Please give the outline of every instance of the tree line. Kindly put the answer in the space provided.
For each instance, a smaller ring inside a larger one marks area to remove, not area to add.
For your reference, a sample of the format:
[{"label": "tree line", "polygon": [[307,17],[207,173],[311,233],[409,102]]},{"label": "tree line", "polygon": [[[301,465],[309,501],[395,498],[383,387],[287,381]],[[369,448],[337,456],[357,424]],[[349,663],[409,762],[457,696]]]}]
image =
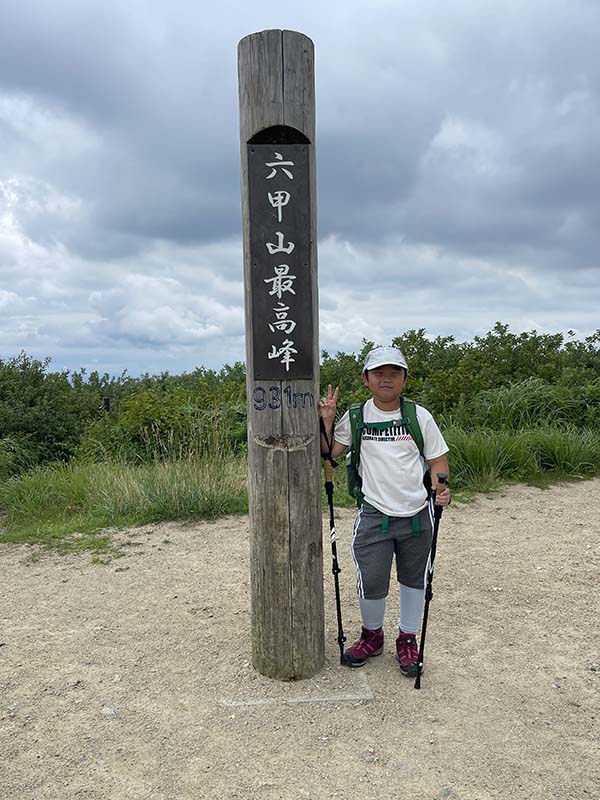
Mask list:
[{"label": "tree line", "polygon": [[[52,371],[50,359],[37,360],[24,353],[0,361],[0,480],[45,464],[70,461],[143,463],[208,455],[216,449],[233,455],[246,451],[246,379],[244,363],[238,362],[216,371],[200,367],[188,373],[130,376],[125,372],[118,377],[93,372]],[[410,367],[406,394],[432,411],[444,429],[517,431],[547,426],[597,430],[600,407],[600,330],[580,340],[572,333],[511,332],[508,326],[499,322],[486,334],[461,343],[452,336],[427,337],[425,329],[409,330],[391,341],[404,351]],[[360,379],[364,357],[374,343],[366,340],[358,353],[322,352],[321,377],[322,391],[329,383],[340,386],[340,413],[351,403],[368,398]],[[106,410],[104,398],[110,398],[110,410]]]}]

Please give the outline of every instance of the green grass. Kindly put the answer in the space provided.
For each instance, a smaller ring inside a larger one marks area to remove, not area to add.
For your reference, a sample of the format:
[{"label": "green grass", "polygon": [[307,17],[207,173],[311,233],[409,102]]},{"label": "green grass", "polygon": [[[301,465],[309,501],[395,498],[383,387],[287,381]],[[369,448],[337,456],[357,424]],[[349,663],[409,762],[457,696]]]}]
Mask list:
[{"label": "green grass", "polygon": [[[111,550],[111,530],[169,520],[214,519],[224,515],[247,512],[247,459],[243,456],[223,453],[218,457],[178,460],[139,465],[106,462],[99,464],[79,463],[40,468],[10,479],[0,486],[0,509],[5,513],[0,542],[21,542],[46,546],[66,551],[88,550],[100,554]],[[518,481],[544,487],[555,481],[588,478],[600,473],[600,432],[567,427],[538,427],[520,431],[483,429],[468,432],[457,426],[444,431],[450,450],[451,483],[455,494],[467,500],[477,492],[493,490],[506,483]],[[352,506],[353,502],[347,494],[344,461],[340,459],[340,465],[334,474],[334,503],[340,506]]]},{"label": "green grass", "polygon": [[469,401],[454,410],[449,416],[453,418],[457,425],[473,431],[485,428],[500,430],[518,431],[537,428],[541,425],[556,428],[565,425],[577,423],[581,424],[582,405],[580,396],[560,386],[550,385],[538,378],[533,377],[523,381],[480,392]]},{"label": "green grass", "polygon": [[483,429],[468,432],[460,428],[452,428],[445,432],[445,437],[450,449],[451,479],[453,487],[459,491],[469,492],[493,489],[506,482],[519,481],[538,485],[561,479],[578,479],[589,478],[600,473],[600,433],[566,426],[562,428],[550,427],[516,431]]},{"label": "green grass", "polygon": [[136,466],[112,463],[60,465],[38,469],[8,481],[0,489],[0,506],[5,512],[4,531],[0,532],[0,542],[24,542],[44,545],[66,550],[90,550],[103,553],[110,545],[110,536],[105,530],[170,520],[195,519],[213,519],[226,514],[244,513],[248,510],[245,460],[239,457],[234,459],[196,461],[188,460]]}]

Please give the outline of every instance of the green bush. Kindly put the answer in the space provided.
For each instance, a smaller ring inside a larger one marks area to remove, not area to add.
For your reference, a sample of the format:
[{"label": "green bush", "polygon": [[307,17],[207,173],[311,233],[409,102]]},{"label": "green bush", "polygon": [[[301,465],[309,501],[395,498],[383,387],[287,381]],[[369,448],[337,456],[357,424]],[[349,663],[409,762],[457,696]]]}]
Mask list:
[{"label": "green bush", "polygon": [[77,460],[87,463],[113,461],[120,463],[132,463],[143,460],[142,448],[133,441],[128,433],[119,422],[116,415],[105,413],[89,423],[82,435],[82,439],[74,450],[74,455]]},{"label": "green bush", "polygon": [[102,397],[108,385],[120,382],[92,373],[86,381],[84,371],[72,374],[67,371],[57,372],[49,371],[50,360],[38,361],[22,353],[17,357],[4,361],[0,359],[0,438],[8,437],[26,450],[27,458],[17,457],[13,463],[21,469],[25,469],[34,464],[41,464],[61,460],[66,461],[72,456],[89,422],[100,415],[102,406]]},{"label": "green bush", "polygon": [[246,405],[233,400],[220,405],[208,405],[203,408],[198,405],[198,399],[178,387],[160,394],[154,389],[139,389],[123,401],[120,413],[109,413],[89,424],[76,451],[77,457],[84,461],[98,461],[113,460],[127,462],[171,461],[189,457],[201,458],[215,452],[226,451],[232,453],[246,452]]},{"label": "green bush", "polygon": [[[427,408],[441,421],[473,429],[479,426],[512,429],[531,426],[568,423],[581,428],[596,427],[600,418],[600,331],[580,341],[558,334],[539,334],[535,331],[513,334],[505,324],[497,323],[489,333],[470,342],[456,342],[453,336],[428,339],[424,329],[411,330],[393,339],[393,344],[400,347],[407,358],[410,372],[405,394]],[[328,383],[341,387],[339,409],[342,413],[350,403],[365,400],[368,394],[361,382],[361,371],[366,353],[374,344],[364,340],[362,350],[355,354],[337,353],[335,358],[324,352],[321,372],[321,393],[325,392]]]},{"label": "green bush", "polygon": [[[203,456],[219,447],[234,453],[245,453],[247,432],[245,371],[244,364],[225,365],[219,372],[202,368],[176,376],[169,374],[113,377],[85,372],[50,372],[49,360],[37,361],[22,353],[18,357],[0,362],[0,457],[0,477],[6,477],[38,465],[75,458],[86,462],[114,460],[126,463],[145,463]],[[451,336],[426,337],[425,329],[407,331],[392,341],[404,350],[410,366],[406,395],[430,409],[444,428],[484,429],[513,431],[549,426],[596,430],[600,416],[600,331],[579,341],[570,334],[511,333],[506,325],[498,323],[484,336],[460,343]],[[340,413],[351,403],[365,400],[370,395],[361,382],[362,363],[373,343],[365,340],[359,353],[323,353],[320,390],[324,393],[329,382],[340,387]],[[103,397],[111,398],[111,411],[103,411]]]},{"label": "green bush", "polygon": [[36,449],[27,436],[22,434],[11,434],[0,439],[0,481],[25,471],[31,468],[37,463],[38,459]]},{"label": "green bush", "polygon": [[579,404],[578,414],[576,424],[584,428],[596,428],[600,427],[600,377],[578,386],[574,380],[569,385],[571,391],[577,393]]},{"label": "green bush", "polygon": [[557,425],[568,423],[577,424],[581,403],[571,390],[549,384],[538,378],[530,378],[521,382],[483,391],[454,411],[451,416],[455,422],[471,430],[483,427],[487,427],[497,430],[516,430],[538,426]]}]

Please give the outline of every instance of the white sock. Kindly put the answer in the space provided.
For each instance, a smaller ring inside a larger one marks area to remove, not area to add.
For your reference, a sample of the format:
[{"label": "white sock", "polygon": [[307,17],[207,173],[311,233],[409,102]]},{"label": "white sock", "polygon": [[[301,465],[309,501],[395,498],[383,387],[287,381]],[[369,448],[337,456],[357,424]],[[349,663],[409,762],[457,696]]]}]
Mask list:
[{"label": "white sock", "polygon": [[400,610],[399,627],[403,633],[417,634],[422,618],[424,603],[425,589],[416,589],[400,584]]},{"label": "white sock", "polygon": [[364,627],[370,630],[376,630],[383,627],[386,601],[385,598],[379,599],[373,599],[359,598],[359,605],[362,619],[362,623]]}]

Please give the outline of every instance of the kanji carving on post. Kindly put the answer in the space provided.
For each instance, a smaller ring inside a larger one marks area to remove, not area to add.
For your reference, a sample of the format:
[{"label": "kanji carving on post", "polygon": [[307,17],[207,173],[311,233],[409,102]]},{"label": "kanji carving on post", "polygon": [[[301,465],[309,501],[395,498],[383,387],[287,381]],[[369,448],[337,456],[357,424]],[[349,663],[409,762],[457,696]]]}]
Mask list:
[{"label": "kanji carving on post", "polygon": [[271,172],[267,177],[267,181],[273,178],[277,175],[277,171],[280,167],[282,171],[291,180],[293,180],[293,174],[285,167],[290,166],[294,166],[294,162],[283,160],[284,156],[277,152],[274,153],[276,160],[275,162],[266,162],[266,166],[273,168]]},{"label": "kanji carving on post", "polygon": [[291,355],[292,353],[297,354],[298,352],[293,346],[293,342],[287,339],[283,341],[282,346],[278,349],[274,344],[272,347],[272,351],[268,353],[269,359],[282,357],[281,363],[285,365],[287,370],[289,371],[289,366],[294,360]]},{"label": "kanji carving on post", "polygon": [[289,265],[283,264],[278,266],[274,267],[275,277],[266,279],[264,279],[264,283],[272,283],[272,287],[269,293],[271,295],[276,295],[279,300],[284,292],[289,292],[294,295],[293,283],[296,279],[297,276],[289,274]]},{"label": "kanji carving on post", "polygon": [[284,244],[284,233],[277,231],[275,235],[276,235],[277,239],[277,244],[271,243],[266,243],[266,247],[271,255],[281,252],[283,252],[287,254],[291,254],[295,248],[295,242],[289,242],[288,244]]},{"label": "kanji carving on post", "polygon": [[276,330],[282,331],[288,335],[296,328],[296,322],[287,318],[287,312],[291,309],[283,303],[279,302],[277,307],[273,309],[276,321],[273,323],[269,323],[269,327],[272,332]]},{"label": "kanji carving on post", "polygon": [[273,207],[277,209],[278,215],[278,222],[282,223],[282,210],[289,202],[291,196],[289,192],[281,191],[282,190],[272,193],[268,192],[268,197],[269,201]]}]

